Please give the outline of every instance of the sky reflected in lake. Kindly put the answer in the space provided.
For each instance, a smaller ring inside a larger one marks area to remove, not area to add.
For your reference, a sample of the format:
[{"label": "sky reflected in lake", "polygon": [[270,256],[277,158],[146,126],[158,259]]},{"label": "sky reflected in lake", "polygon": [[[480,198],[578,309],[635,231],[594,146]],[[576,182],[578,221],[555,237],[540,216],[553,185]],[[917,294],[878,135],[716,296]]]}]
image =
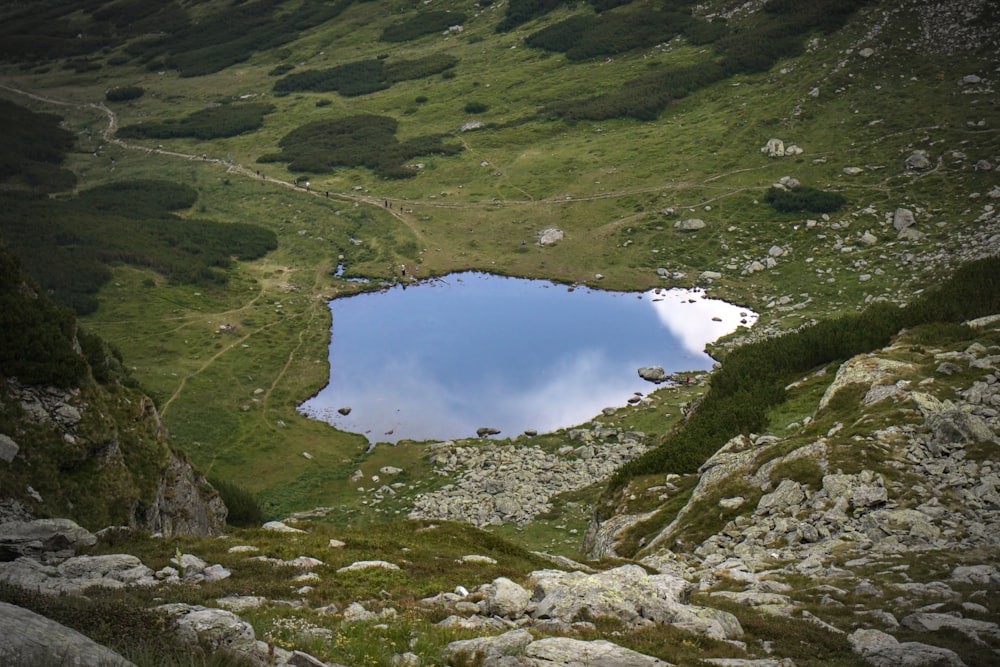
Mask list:
[{"label": "sky reflected in lake", "polygon": [[[714,361],[702,351],[707,343],[757,319],[749,310],[687,290],[655,290],[643,293],[613,292],[477,273],[460,273],[414,285],[337,299],[330,303],[333,319],[330,350],[330,384],[300,407],[301,412],[347,431],[362,433],[371,441],[440,440],[475,436],[479,427],[492,427],[511,437],[529,429],[545,432],[590,421],[606,406],[623,406],[635,392],[652,392],[656,386],[638,377],[638,367],[660,365],[670,372],[708,369]],[[340,415],[341,407],[351,407],[350,415]]]}]

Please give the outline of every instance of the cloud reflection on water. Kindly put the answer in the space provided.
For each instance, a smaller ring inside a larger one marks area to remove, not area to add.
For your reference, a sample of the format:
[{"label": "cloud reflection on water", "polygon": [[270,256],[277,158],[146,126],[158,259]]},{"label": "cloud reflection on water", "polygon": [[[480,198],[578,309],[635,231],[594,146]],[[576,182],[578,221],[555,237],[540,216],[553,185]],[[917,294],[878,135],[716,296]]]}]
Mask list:
[{"label": "cloud reflection on water", "polygon": [[[410,327],[406,336],[389,347],[379,346],[377,334],[354,330],[350,306],[362,303],[333,302],[335,324],[331,344],[331,383],[301,407],[302,412],[346,430],[365,434],[370,441],[424,440],[471,437],[479,427],[493,427],[510,437],[529,429],[545,432],[586,422],[608,406],[624,405],[635,392],[649,392],[655,387],[637,377],[640,365],[662,365],[668,372],[707,369],[713,361],[703,351],[705,344],[739,327],[741,308],[686,290],[656,290],[638,296],[589,290],[538,290],[539,281],[497,278],[487,287],[473,274],[461,274],[445,289],[424,291],[421,303],[396,297],[383,316],[377,301],[366,302],[360,319],[378,332],[397,320],[435,322],[435,326]],[[455,307],[454,289],[487,289],[480,299],[491,303],[493,327],[468,326],[470,307]],[[351,413],[345,417],[336,411],[341,406],[351,406]],[[544,322],[543,331],[532,331],[532,325]],[[388,295],[369,294],[362,297],[375,298]],[[406,291],[409,298],[420,286]],[[421,310],[409,314],[407,307]]]}]

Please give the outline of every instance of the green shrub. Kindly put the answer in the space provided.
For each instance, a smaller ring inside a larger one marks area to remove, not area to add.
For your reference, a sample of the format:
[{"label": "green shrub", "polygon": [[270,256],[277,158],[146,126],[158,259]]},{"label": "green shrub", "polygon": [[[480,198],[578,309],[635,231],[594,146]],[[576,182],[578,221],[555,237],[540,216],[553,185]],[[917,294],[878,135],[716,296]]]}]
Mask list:
[{"label": "green shrub", "polygon": [[106,100],[113,102],[122,102],[137,99],[144,94],[145,89],[139,86],[117,86],[106,91],[105,96]]},{"label": "green shrub", "polygon": [[764,201],[771,205],[775,210],[781,213],[802,212],[829,213],[837,210],[847,202],[847,198],[840,193],[825,191],[802,185],[789,189],[771,187],[764,196]]},{"label": "green shrub", "polygon": [[385,42],[402,42],[412,40],[428,34],[440,33],[452,26],[462,24],[466,19],[466,15],[460,12],[442,11],[431,10],[418,12],[408,19],[391,25],[384,29],[378,40]]},{"label": "green shrub", "polygon": [[0,376],[17,378],[27,384],[51,384],[63,387],[77,386],[87,377],[86,361],[74,349],[76,322],[72,312],[51,302],[43,292],[22,274],[18,257],[0,239]]},{"label": "green shrub", "polygon": [[465,104],[464,109],[465,112],[471,114],[477,114],[486,112],[488,110],[488,106],[485,104],[480,102],[476,102],[472,101]]},{"label": "green shrub", "polygon": [[258,161],[281,161],[289,163],[288,168],[293,171],[320,173],[339,167],[366,167],[385,178],[401,178],[414,176],[416,172],[404,166],[405,162],[417,156],[434,154],[449,155],[460,151],[462,146],[443,144],[443,137],[435,135],[410,138],[405,142],[399,142],[395,135],[398,123],[392,118],[373,115],[357,115],[338,119],[315,121],[295,129],[280,140],[281,153],[262,156]]},{"label": "green shrub", "polygon": [[255,103],[247,104],[228,104],[199,110],[179,120],[170,120],[158,123],[144,123],[125,126],[118,130],[119,137],[135,139],[192,137],[197,139],[208,140],[235,136],[256,130],[263,124],[264,116],[275,110],[271,104]]},{"label": "green shrub", "polygon": [[216,478],[209,478],[209,482],[217,491],[228,509],[227,522],[230,526],[243,527],[258,527],[266,521],[265,513],[255,495],[237,483]]}]

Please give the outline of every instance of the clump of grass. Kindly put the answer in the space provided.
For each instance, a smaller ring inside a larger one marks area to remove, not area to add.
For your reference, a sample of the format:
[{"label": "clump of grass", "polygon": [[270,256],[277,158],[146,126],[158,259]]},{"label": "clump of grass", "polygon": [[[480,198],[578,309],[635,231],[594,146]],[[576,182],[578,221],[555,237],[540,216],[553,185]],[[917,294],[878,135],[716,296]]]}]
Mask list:
[{"label": "clump of grass", "polygon": [[227,521],[229,525],[240,527],[251,527],[258,526],[266,521],[266,516],[260,503],[254,494],[236,482],[213,478],[208,481],[217,491],[228,509]]}]

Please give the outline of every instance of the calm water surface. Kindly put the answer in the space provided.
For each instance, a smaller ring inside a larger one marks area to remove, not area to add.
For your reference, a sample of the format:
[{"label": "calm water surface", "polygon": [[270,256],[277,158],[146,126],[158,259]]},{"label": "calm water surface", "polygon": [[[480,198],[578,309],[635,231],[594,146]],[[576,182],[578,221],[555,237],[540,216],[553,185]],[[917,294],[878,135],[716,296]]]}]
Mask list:
[{"label": "calm water surface", "polygon": [[[709,369],[714,361],[702,351],[707,343],[757,319],[749,310],[687,290],[655,290],[643,293],[624,293],[560,286],[549,282],[464,272],[415,285],[337,299],[331,302],[330,384],[300,407],[302,412],[347,431],[364,433],[370,441],[437,440],[475,436],[478,427],[493,427],[512,437],[528,429],[545,432],[590,421],[606,406],[623,406],[635,392],[651,392],[656,386],[638,377],[639,366],[660,365],[670,372]],[[350,415],[338,414],[339,407],[351,407]]]}]

